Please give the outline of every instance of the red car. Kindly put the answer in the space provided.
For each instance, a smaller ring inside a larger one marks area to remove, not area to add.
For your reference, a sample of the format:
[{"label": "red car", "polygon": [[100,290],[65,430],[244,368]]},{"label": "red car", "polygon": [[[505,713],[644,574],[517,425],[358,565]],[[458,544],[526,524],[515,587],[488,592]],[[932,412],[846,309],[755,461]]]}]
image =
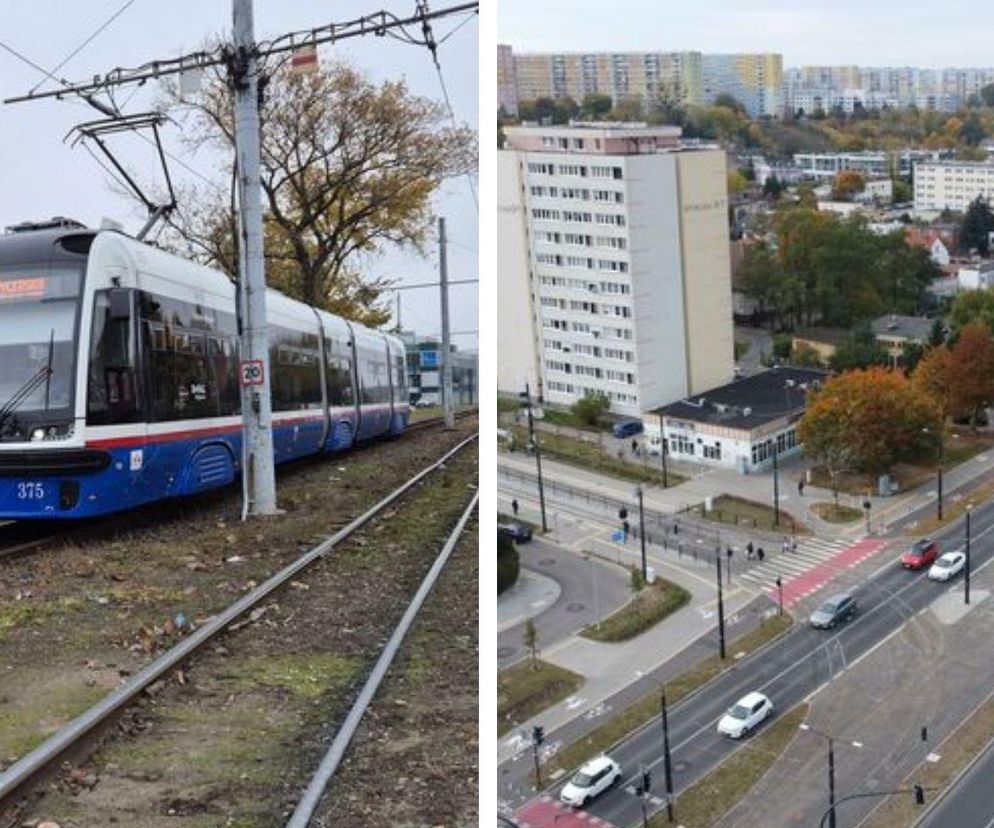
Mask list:
[{"label": "red car", "polygon": [[903,567],[914,570],[919,570],[933,563],[939,555],[939,546],[938,542],[928,538],[923,538],[916,542],[911,549],[902,555],[901,559],[901,563]]}]

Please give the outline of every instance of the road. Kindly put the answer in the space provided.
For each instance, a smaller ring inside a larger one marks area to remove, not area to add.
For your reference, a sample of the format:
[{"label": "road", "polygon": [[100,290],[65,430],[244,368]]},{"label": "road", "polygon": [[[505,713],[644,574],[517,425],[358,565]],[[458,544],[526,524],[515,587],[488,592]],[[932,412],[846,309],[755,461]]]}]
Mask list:
[{"label": "road", "polygon": [[[741,747],[748,749],[748,741],[741,745],[716,736],[715,724],[727,707],[749,690],[761,690],[771,697],[778,712],[787,711],[857,659],[884,642],[893,631],[939,596],[941,587],[927,580],[924,573],[911,573],[890,562],[855,591],[860,610],[855,620],[834,632],[813,630],[802,622],[772,648],[739,663],[671,711],[669,719],[676,794],[693,783]],[[625,770],[623,783],[590,806],[588,811],[613,825],[628,826],[641,819],[641,805],[632,792],[640,764],[652,769],[658,794],[662,771],[660,724],[657,719],[630,737],[612,753]],[[972,510],[972,556],[975,569],[994,558],[994,503],[985,503]],[[959,523],[935,535],[947,551],[961,547],[963,526]],[[561,784],[551,791],[557,797]]]},{"label": "road", "polygon": [[[521,566],[553,579],[560,585],[561,593],[553,604],[533,618],[541,648],[546,649],[598,619],[611,613],[630,598],[627,573],[620,567],[594,559],[585,560],[582,556],[567,551],[537,535],[532,541],[518,546]],[[523,639],[525,619],[517,623],[498,634],[498,665],[501,669],[518,660],[526,654]]]},{"label": "road", "polygon": [[991,784],[991,780],[994,776],[994,744],[992,744],[960,779],[954,788],[948,792],[935,808],[931,810],[923,821],[918,824],[917,828],[946,828],[951,825],[960,828],[992,828],[994,824],[994,788]]}]

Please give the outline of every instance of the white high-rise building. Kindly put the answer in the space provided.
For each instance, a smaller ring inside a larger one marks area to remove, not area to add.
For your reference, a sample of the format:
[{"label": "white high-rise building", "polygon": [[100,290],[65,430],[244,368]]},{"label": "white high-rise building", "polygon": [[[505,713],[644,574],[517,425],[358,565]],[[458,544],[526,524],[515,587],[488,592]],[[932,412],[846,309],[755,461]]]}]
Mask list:
[{"label": "white high-rise building", "polygon": [[615,413],[633,415],[729,382],[733,376],[733,342],[725,153],[718,149],[680,149],[678,127],[612,124],[506,128],[506,148],[498,153],[498,388],[517,393],[528,383],[549,402],[568,406],[589,392],[606,394]]}]

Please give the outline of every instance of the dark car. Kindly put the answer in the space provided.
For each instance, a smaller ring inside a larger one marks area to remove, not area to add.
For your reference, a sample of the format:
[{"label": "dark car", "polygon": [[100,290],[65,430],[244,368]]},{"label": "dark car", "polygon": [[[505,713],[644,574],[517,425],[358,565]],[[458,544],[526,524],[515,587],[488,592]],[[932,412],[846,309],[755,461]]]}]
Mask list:
[{"label": "dark car", "polygon": [[524,543],[530,541],[532,537],[532,531],[529,526],[518,523],[511,522],[509,523],[498,523],[498,532],[518,543]]},{"label": "dark car", "polygon": [[618,421],[613,427],[612,431],[614,438],[627,438],[643,432],[643,425],[641,421],[633,419]]},{"label": "dark car", "polygon": [[903,567],[914,570],[919,570],[935,561],[939,554],[939,545],[937,541],[927,538],[923,538],[916,542],[911,549],[902,555],[901,559],[901,563]]},{"label": "dark car", "polygon": [[823,629],[833,628],[838,624],[854,616],[856,609],[856,601],[850,593],[841,593],[830,598],[821,605],[809,618],[811,626]]}]

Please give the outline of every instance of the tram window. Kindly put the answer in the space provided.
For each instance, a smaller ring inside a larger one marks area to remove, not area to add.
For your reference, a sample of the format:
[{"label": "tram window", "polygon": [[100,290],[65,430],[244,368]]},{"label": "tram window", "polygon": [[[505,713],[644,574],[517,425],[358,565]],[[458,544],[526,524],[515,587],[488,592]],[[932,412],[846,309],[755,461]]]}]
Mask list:
[{"label": "tram window", "polygon": [[322,402],[318,341],[317,336],[270,325],[270,352],[272,401],[274,410],[279,411],[296,410],[320,407]]},{"label": "tram window", "polygon": [[347,359],[338,357],[328,357],[327,366],[328,397],[330,406],[341,406],[352,405],[354,401],[352,388],[351,361]]},{"label": "tram window", "polygon": [[135,362],[135,342],[132,317],[118,314],[118,318],[112,318],[110,298],[107,291],[98,291],[95,296],[88,371],[87,420],[90,424],[111,424],[135,422],[142,418]]}]

